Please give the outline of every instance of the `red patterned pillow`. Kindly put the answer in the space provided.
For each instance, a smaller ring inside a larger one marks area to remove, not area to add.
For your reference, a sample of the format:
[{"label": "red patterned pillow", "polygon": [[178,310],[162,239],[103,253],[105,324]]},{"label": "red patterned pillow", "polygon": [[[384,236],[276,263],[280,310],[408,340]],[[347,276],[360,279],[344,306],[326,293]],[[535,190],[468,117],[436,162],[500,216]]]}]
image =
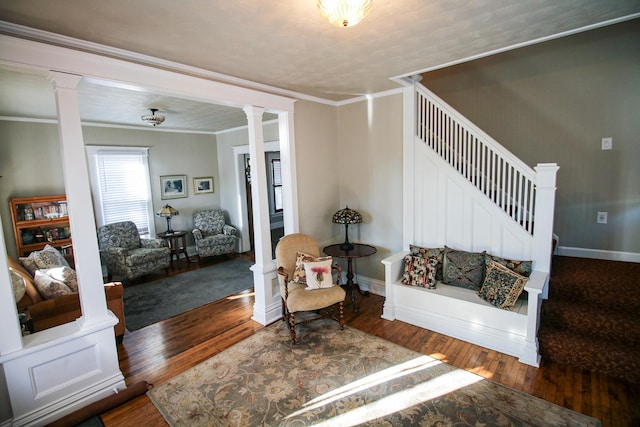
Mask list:
[{"label": "red patterned pillow", "polygon": [[434,289],[436,285],[436,270],[438,262],[437,257],[431,257],[427,258],[410,254],[405,256],[405,262],[403,275],[401,282],[408,285],[421,287],[425,287],[430,289]]},{"label": "red patterned pillow", "polygon": [[304,263],[309,262],[323,261],[328,259],[331,260],[331,257],[315,257],[315,256],[300,252],[297,253],[296,263],[292,279],[291,280],[295,282],[303,284],[307,284]]}]

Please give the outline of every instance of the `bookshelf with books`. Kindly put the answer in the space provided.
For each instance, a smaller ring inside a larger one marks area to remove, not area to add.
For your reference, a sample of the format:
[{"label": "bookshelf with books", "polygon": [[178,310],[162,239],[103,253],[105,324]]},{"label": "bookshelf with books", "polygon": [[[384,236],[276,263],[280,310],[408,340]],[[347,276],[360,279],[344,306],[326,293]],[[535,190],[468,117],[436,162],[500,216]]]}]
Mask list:
[{"label": "bookshelf with books", "polygon": [[10,208],[18,256],[26,256],[31,252],[43,249],[48,244],[58,249],[67,257],[72,257],[72,244],[66,195],[49,196],[14,198],[10,199]]}]

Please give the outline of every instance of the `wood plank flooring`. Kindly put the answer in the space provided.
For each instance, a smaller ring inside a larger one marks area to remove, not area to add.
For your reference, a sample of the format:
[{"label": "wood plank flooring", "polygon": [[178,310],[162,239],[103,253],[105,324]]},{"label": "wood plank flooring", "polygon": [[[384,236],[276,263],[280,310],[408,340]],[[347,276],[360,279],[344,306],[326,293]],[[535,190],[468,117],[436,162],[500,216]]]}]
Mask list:
[{"label": "wood plank flooring", "polygon": [[[359,299],[361,310],[356,315],[348,303],[345,309],[345,318],[347,325],[378,336],[413,350],[429,355],[459,368],[470,371],[501,384],[525,392],[554,403],[600,419],[605,427],[640,426],[640,387],[599,374],[543,360],[541,367],[537,368],[519,363],[516,358],[398,321],[389,321],[380,319],[384,298],[373,294]],[[264,326],[251,320],[254,299],[252,292],[246,292],[207,305],[192,311],[126,334],[118,347],[120,367],[128,385],[142,380],[158,385],[251,335]],[[159,426],[168,425],[146,395],[136,398],[100,416],[106,427],[127,426]],[[187,265],[173,269],[172,275],[198,267],[198,263]]]}]

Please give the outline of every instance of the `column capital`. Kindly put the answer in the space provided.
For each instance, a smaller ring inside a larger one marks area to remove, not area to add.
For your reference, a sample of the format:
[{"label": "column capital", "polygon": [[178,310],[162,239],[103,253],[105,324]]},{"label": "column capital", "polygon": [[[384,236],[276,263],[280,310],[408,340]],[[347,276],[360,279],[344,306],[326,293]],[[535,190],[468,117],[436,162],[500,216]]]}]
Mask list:
[{"label": "column capital", "polygon": [[60,88],[71,89],[76,89],[83,76],[74,74],[67,73],[56,71],[50,71],[47,77],[49,81],[53,84],[56,89]]},{"label": "column capital", "polygon": [[265,111],[264,107],[253,106],[251,105],[247,105],[243,107],[243,111],[244,111],[248,118],[253,117],[262,117]]}]

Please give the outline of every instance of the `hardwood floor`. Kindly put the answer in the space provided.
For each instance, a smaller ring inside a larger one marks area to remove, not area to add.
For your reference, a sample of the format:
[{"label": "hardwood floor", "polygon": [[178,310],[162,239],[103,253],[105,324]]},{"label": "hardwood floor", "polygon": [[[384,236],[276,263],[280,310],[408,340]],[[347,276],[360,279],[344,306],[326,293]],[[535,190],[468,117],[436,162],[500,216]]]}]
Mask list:
[{"label": "hardwood floor", "polygon": [[[551,402],[600,419],[605,427],[640,426],[640,392],[638,386],[598,374],[543,360],[541,367],[537,368],[519,363],[516,358],[499,353],[398,321],[388,321],[380,318],[384,298],[373,294],[359,299],[361,311],[356,315],[348,303],[345,309],[345,320],[348,325],[441,360],[452,365],[478,374],[486,378]],[[251,319],[253,304],[253,293],[246,292],[209,304],[189,312],[133,332],[127,332],[118,347],[120,367],[128,385],[144,380],[152,384],[159,384],[220,352],[264,327]],[[145,394],[101,415],[105,427],[126,426],[159,426],[168,425]],[[181,267],[172,270],[173,275],[199,266],[194,263],[187,265],[183,262]]]}]

